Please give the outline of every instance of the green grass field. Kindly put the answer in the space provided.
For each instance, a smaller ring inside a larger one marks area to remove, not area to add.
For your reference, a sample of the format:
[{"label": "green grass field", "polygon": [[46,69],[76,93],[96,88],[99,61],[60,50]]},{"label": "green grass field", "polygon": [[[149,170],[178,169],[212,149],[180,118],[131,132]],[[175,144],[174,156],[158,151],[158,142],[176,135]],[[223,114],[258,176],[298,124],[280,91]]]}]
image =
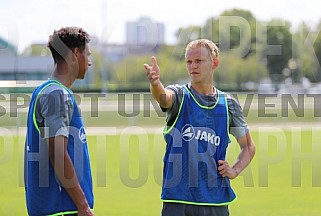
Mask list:
[{"label": "green grass field", "polygon": [[[312,98],[304,98],[304,106],[300,106],[298,101],[294,99],[296,104],[285,110],[277,97],[268,98],[265,102],[266,106],[263,111],[259,105],[257,95],[250,106],[246,106],[247,95],[239,95],[240,103],[244,110],[257,150],[255,157],[251,164],[232,184],[238,198],[230,207],[231,216],[300,216],[304,215],[319,216],[321,211],[320,199],[321,189],[321,127],[320,120],[321,112]],[[129,109],[122,109],[120,103],[117,109],[110,110],[108,106],[100,106],[98,110],[98,117],[86,110],[82,110],[83,119],[87,127],[102,127],[100,130],[109,127],[117,129],[117,135],[109,135],[103,131],[98,136],[87,132],[94,182],[95,204],[95,214],[99,216],[149,216],[160,215],[161,204],[160,198],[162,175],[162,160],[165,146],[161,134],[151,132],[165,123],[165,117],[153,111],[140,106],[137,113],[132,117],[125,116],[133,112]],[[25,127],[26,112],[18,109],[17,118],[14,112],[9,113],[9,96],[5,96],[6,100],[1,102],[0,112],[0,194],[0,216],[26,215],[26,211],[23,182],[23,161],[24,135],[17,136],[12,131],[18,132],[19,127]],[[233,137],[226,156],[230,164],[234,162],[239,150]],[[139,135],[130,135],[123,133],[130,126],[136,126],[144,132]],[[113,95],[102,103],[117,105],[118,95]],[[90,104],[88,98],[83,98],[82,105]],[[132,103],[130,95],[126,100],[130,108]],[[24,104],[24,100],[19,100],[17,104]]]},{"label": "green grass field", "polygon": [[[230,207],[230,213],[234,216],[258,216],[285,216],[320,215],[321,210],[320,201],[321,188],[320,135],[321,130],[283,130],[277,128],[273,131],[256,128],[251,132],[257,147],[257,153],[250,167],[236,179],[231,182],[239,198]],[[160,215],[161,205],[160,197],[162,168],[162,158],[164,150],[164,145],[161,135],[147,134],[143,135],[115,135],[111,136],[101,135],[88,137],[94,182],[95,204],[95,215],[130,216],[147,216]],[[0,137],[0,168],[1,172],[0,185],[0,215],[26,215],[23,181],[23,151],[24,137]],[[228,151],[228,162],[233,163],[238,152],[238,148],[233,138]],[[307,159],[312,157],[313,161]]]}]

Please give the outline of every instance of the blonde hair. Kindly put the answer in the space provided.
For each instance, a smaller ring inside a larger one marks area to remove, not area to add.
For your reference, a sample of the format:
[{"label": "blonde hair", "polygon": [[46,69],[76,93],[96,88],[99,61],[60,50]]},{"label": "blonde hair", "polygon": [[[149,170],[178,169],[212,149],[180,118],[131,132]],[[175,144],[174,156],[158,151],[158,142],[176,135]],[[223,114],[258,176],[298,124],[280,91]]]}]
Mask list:
[{"label": "blonde hair", "polygon": [[194,48],[203,47],[207,49],[212,59],[217,58],[219,54],[219,50],[216,44],[211,41],[207,39],[200,39],[192,41],[186,46],[185,52],[185,56],[186,58],[186,54],[189,50]]}]

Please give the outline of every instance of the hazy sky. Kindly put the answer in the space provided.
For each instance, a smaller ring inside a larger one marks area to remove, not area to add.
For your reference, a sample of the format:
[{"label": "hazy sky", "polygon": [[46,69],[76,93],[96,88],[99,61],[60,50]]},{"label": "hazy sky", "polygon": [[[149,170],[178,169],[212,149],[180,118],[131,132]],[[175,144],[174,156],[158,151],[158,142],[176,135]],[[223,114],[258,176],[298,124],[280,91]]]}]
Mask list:
[{"label": "hazy sky", "polygon": [[125,23],[128,21],[136,21],[139,17],[144,16],[150,17],[155,21],[164,23],[166,32],[166,42],[171,43],[175,43],[174,33],[178,28],[190,25],[203,25],[207,18],[221,14],[225,10],[235,8],[245,9],[251,11],[256,18],[262,21],[267,21],[273,18],[282,18],[287,20],[296,26],[303,21],[310,23],[313,27],[321,18],[321,0],[291,0],[287,1],[277,0],[260,1],[256,0],[228,0],[224,1],[208,0],[187,1],[163,0],[90,0],[86,1],[72,0],[0,0],[0,36],[17,46],[20,51],[32,43],[40,43],[47,42],[48,37],[54,30],[63,26],[74,25],[83,27],[91,34],[106,42],[121,43],[125,41]]}]

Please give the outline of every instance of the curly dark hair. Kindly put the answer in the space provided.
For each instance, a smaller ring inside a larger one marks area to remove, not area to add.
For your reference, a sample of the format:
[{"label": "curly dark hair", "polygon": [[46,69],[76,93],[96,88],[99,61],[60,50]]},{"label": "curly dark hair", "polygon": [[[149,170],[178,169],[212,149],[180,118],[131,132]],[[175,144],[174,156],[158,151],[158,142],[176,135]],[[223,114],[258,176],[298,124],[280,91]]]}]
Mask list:
[{"label": "curly dark hair", "polygon": [[53,34],[49,37],[49,41],[47,46],[48,46],[52,54],[53,58],[55,62],[60,61],[65,59],[69,51],[73,49],[74,48],[78,48],[81,52],[85,49],[85,45],[90,42],[90,37],[88,33],[81,28],[77,27],[63,27],[59,30],[54,30]]}]

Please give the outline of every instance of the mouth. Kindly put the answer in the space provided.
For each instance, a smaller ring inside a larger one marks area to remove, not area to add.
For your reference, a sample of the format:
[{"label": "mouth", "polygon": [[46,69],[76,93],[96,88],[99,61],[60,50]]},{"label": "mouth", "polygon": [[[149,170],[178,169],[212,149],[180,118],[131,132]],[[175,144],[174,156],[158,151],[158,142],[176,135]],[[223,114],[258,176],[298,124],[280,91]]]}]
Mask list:
[{"label": "mouth", "polygon": [[198,75],[200,73],[196,72],[192,72],[189,74],[194,75]]}]

